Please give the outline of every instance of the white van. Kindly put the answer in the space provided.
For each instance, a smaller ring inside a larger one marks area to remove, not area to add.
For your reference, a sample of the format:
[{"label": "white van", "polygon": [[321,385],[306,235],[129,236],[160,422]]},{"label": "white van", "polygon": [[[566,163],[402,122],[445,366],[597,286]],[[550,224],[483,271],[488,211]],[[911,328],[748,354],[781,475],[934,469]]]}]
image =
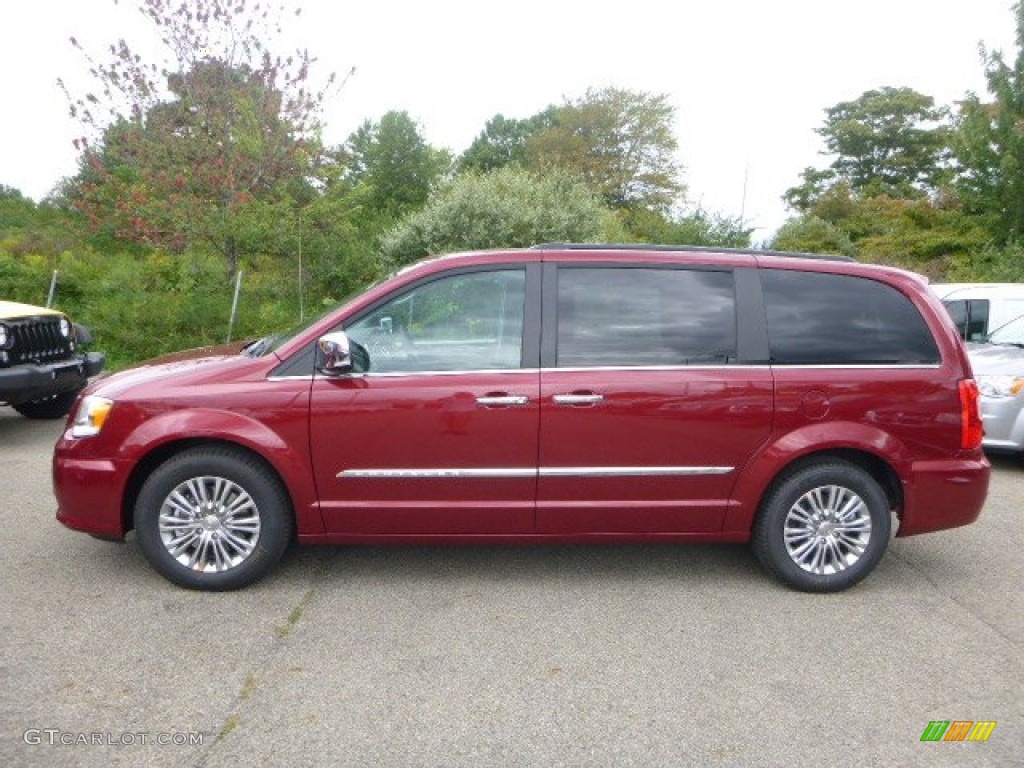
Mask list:
[{"label": "white van", "polygon": [[1013,320],[1024,315],[1024,283],[948,283],[931,285],[932,289],[945,305],[964,339],[968,341],[984,341],[992,333]]}]

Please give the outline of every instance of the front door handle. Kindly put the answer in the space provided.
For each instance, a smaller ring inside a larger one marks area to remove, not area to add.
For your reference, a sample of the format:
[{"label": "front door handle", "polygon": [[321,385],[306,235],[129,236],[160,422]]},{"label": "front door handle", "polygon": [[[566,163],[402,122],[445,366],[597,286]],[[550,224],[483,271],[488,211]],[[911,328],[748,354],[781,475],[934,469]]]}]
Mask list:
[{"label": "front door handle", "polygon": [[489,395],[475,398],[479,405],[486,407],[521,406],[529,404],[529,398],[524,395]]},{"label": "front door handle", "polygon": [[591,405],[599,403],[604,399],[603,395],[594,393],[566,393],[552,396],[554,403],[562,405]]}]

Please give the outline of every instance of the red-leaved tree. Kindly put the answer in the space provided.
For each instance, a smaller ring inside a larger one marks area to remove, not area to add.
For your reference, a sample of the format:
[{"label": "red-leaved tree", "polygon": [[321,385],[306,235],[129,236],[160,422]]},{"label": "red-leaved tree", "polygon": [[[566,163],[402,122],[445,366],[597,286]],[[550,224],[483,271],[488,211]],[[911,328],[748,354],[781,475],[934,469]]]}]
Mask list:
[{"label": "red-leaved tree", "polygon": [[98,90],[82,95],[68,95],[72,115],[81,122],[85,133],[74,142],[80,153],[79,174],[66,186],[65,194],[95,231],[133,242],[176,250],[192,246],[212,248],[223,255],[229,280],[236,273],[241,255],[267,250],[275,228],[298,205],[312,196],[322,152],[319,141],[319,110],[334,75],[320,89],[310,86],[311,55],[305,49],[286,56],[272,54],[264,42],[280,35],[284,7],[269,8],[259,0],[140,0],[139,10],[156,26],[167,57],[162,62],[147,60],[123,39],[108,48],[109,57],[101,63],[72,38],[86,57]]}]

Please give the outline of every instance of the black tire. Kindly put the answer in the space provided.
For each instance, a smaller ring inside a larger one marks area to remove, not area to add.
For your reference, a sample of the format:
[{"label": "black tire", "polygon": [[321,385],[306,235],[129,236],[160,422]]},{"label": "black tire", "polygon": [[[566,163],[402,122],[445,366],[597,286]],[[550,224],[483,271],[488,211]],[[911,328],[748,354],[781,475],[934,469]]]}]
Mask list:
[{"label": "black tire", "polygon": [[170,581],[185,588],[212,591],[223,591],[242,588],[264,577],[278,562],[291,540],[293,528],[293,515],[289,498],[277,476],[259,459],[239,449],[218,446],[194,448],[176,455],[157,467],[143,485],[135,504],[134,523],[140,547],[153,568]]},{"label": "black tire", "polygon": [[22,415],[31,419],[58,419],[66,416],[78,395],[80,390],[74,390],[38,400],[26,402],[14,405],[13,408]]},{"label": "black tire", "polygon": [[887,547],[891,530],[890,508],[886,494],[876,480],[863,468],[841,461],[832,460],[806,465],[780,480],[768,493],[762,505],[753,529],[752,546],[755,554],[764,568],[788,586],[801,591],[814,592],[833,592],[847,589],[862,580],[876,567]]}]

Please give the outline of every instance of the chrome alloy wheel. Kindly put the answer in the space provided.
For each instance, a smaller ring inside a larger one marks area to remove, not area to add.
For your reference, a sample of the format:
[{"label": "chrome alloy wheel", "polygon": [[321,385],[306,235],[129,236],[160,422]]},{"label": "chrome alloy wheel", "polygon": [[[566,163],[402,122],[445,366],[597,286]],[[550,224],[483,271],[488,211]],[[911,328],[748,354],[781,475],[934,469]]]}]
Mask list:
[{"label": "chrome alloy wheel", "polygon": [[259,510],[248,492],[238,484],[221,477],[200,476],[188,479],[178,485],[166,496],[161,505],[158,524],[160,538],[168,553],[180,564],[192,570],[207,573],[227,571],[244,562],[254,551],[259,540],[261,524]]},{"label": "chrome alloy wheel", "polygon": [[812,489],[799,498],[788,511],[785,520],[784,536],[785,546],[790,558],[803,570],[813,574],[828,575],[841,572],[857,563],[867,548],[872,532],[871,516],[866,502],[857,493],[846,487],[835,485],[826,485]]}]

